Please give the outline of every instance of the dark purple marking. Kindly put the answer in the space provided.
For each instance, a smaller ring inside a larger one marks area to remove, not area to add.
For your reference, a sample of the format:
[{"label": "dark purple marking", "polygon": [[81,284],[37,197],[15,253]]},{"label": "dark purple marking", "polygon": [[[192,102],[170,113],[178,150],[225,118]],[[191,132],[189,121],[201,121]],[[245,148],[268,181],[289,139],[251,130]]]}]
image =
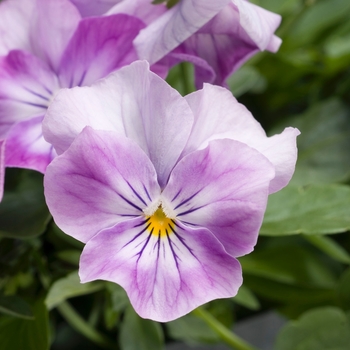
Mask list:
[{"label": "dark purple marking", "polygon": [[[174,234],[187,249],[188,249],[192,256],[193,256],[198,260],[197,258],[190,247],[185,243],[185,241],[181,236],[176,233],[175,229],[171,227],[171,229]],[[174,221],[173,221],[175,225],[176,226],[181,229],[180,225],[179,227],[178,224]]]},{"label": "dark purple marking", "polygon": [[[138,233],[127,243],[121,248],[123,248],[130,244],[131,243],[136,239],[143,233],[147,230],[150,225],[150,223]],[[142,224],[144,224],[147,222],[142,222]],[[137,225],[135,227],[139,226],[141,225]],[[151,233],[153,230],[152,228],[152,230]]]},{"label": "dark purple marking", "polygon": [[[173,247],[173,243],[170,238],[169,235],[168,230],[166,230],[166,234],[168,239],[169,245],[175,261],[177,269],[179,270],[179,265],[178,260],[180,260]],[[174,232],[173,229],[172,231]]]},{"label": "dark purple marking", "polygon": [[128,185],[136,196],[140,199],[145,206],[147,206],[146,202],[143,200],[143,199],[138,193],[132,186],[128,181],[126,181]]},{"label": "dark purple marking", "polygon": [[81,86],[86,76],[87,70],[84,70],[84,71],[78,84],[77,85],[77,86]]},{"label": "dark purple marking", "polygon": [[171,201],[172,202],[176,199],[181,192],[181,188],[173,198]]},{"label": "dark purple marking", "polygon": [[21,103],[29,105],[36,107],[38,107],[46,110],[48,107],[47,105],[43,105],[29,102],[16,99],[14,99],[8,98],[11,100]]},{"label": "dark purple marking", "polygon": [[34,95],[46,101],[47,101],[51,100],[49,98],[38,93],[26,87],[24,87],[25,90]]},{"label": "dark purple marking", "polygon": [[152,200],[147,190],[147,189],[143,183],[144,192],[145,191],[147,196],[150,201],[152,201]]},{"label": "dark purple marking", "polygon": [[118,192],[118,194],[123,200],[136,209],[137,209],[142,212],[142,209],[130,201],[120,194]]},{"label": "dark purple marking", "polygon": [[191,200],[192,199],[199,193],[200,193],[202,189],[199,190],[191,196],[186,199],[176,206],[174,209],[175,210],[180,207],[184,204]]},{"label": "dark purple marking", "polygon": [[149,235],[148,236],[145,243],[139,252],[140,253],[135,254],[138,255],[137,262],[138,262],[141,257],[144,250],[149,241],[151,236],[152,236],[154,228],[152,228]]},{"label": "dark purple marking", "polygon": [[176,215],[179,216],[185,215],[200,209],[204,207],[205,206],[199,206],[201,207],[194,208],[178,214]]}]

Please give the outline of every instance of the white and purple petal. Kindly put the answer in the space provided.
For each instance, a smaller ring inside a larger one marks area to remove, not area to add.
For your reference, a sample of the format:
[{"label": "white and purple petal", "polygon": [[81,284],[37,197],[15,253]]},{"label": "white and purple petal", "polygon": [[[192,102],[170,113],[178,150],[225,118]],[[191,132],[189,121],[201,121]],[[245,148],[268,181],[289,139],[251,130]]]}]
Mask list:
[{"label": "white and purple petal", "polygon": [[137,58],[132,42],[144,25],[139,19],[126,15],[121,14],[104,17],[87,18],[80,21],[78,27],[66,48],[61,61],[58,74],[61,87],[68,87],[88,85],[107,75],[114,70],[132,62],[136,60]]},{"label": "white and purple petal", "polygon": [[35,2],[31,0],[6,0],[0,2],[0,55],[6,55],[10,50],[19,49],[30,51],[31,47],[29,37],[31,22],[31,16],[35,8]]},{"label": "white and purple petal", "polygon": [[7,130],[15,123],[30,118],[30,117],[43,115],[48,106],[53,95],[58,88],[57,78],[43,61],[29,53],[18,50],[13,50],[6,56],[0,58],[0,137],[5,137]]},{"label": "white and purple petal", "polygon": [[124,1],[122,0],[70,0],[78,9],[82,17],[96,16],[100,16],[104,14],[119,2]]},{"label": "white and purple petal", "polygon": [[[286,186],[294,172],[297,155],[296,138],[300,132],[294,128],[287,128],[281,134],[269,138],[261,126],[254,118],[250,112],[232,96],[231,92],[221,87],[205,84],[202,90],[197,91],[185,97],[191,108],[194,114],[195,120],[187,145],[183,152],[183,156],[197,149],[201,149],[207,146],[208,142],[211,140],[228,138],[242,142],[256,149],[268,158],[275,167],[276,177],[271,181],[270,188],[270,193],[275,192]],[[283,147],[276,146],[279,142]]]},{"label": "white and purple petal", "polygon": [[57,72],[63,53],[69,41],[73,35],[77,27],[81,17],[76,7],[68,0],[33,0],[37,3],[31,19],[30,39],[31,41],[32,52],[46,62],[53,71]]},{"label": "white and purple petal", "polygon": [[121,136],[112,131],[96,131],[90,127],[86,127],[66,152],[55,158],[47,168],[44,181],[46,201],[57,225],[66,233],[83,242],[87,241],[102,229],[113,226],[117,223],[143,214],[142,210],[160,195],[160,191],[157,181],[157,175],[151,162],[142,150],[131,140]]},{"label": "white and purple petal", "polygon": [[228,253],[235,257],[244,255],[252,251],[257,240],[258,234],[263,218],[267,203],[269,185],[275,174],[274,168],[267,158],[254,149],[240,142],[227,139],[211,141],[205,149],[190,153],[179,162],[174,169],[167,185],[162,194],[162,198],[166,198],[166,207],[172,207],[177,219],[194,227],[204,227],[210,230],[223,245]]},{"label": "white and purple petal", "polygon": [[50,106],[43,122],[43,131],[46,140],[54,146],[58,154],[66,150],[74,139],[86,125],[102,130],[112,130],[137,142],[153,163],[157,172],[159,185],[164,186],[186,143],[193,123],[193,117],[192,112],[185,100],[176,90],[172,88],[162,79],[150,71],[147,62],[138,61],[113,73],[90,87],[86,87],[61,90],[57,95],[54,102]]},{"label": "white and purple petal", "polygon": [[159,60],[188,38],[205,24],[230,2],[230,0],[205,1],[201,0],[188,0],[181,1],[175,6],[166,12],[147,26],[134,41],[137,50],[140,58],[148,60],[151,64]]},{"label": "white and purple petal", "polygon": [[147,230],[145,219],[141,217],[125,222],[119,223],[115,227],[101,231],[87,243],[81,256],[79,273],[82,283],[98,279],[107,280],[120,284],[126,291],[135,310],[141,317],[148,318],[161,322],[171,321],[188,313],[198,306],[214,299],[231,297],[235,295],[242,282],[241,267],[237,260],[226,253],[222,246],[212,234],[206,228],[190,228],[178,222],[173,231],[163,237]]},{"label": "white and purple petal", "polygon": [[46,167],[52,160],[56,154],[52,146],[44,140],[42,133],[42,122],[43,116],[40,116],[19,122],[13,125],[7,134],[6,142],[5,161],[6,167],[14,167],[30,169],[45,173]]}]

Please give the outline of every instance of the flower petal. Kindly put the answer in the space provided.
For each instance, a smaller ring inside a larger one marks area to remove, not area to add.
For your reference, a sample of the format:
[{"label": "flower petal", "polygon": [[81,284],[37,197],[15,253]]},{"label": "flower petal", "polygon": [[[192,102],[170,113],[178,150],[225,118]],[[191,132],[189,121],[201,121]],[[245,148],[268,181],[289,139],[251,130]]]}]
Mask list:
[{"label": "flower petal", "polygon": [[8,0],[0,2],[0,55],[7,55],[10,50],[19,49],[30,51],[29,29],[31,22],[31,16],[33,12],[35,3],[31,0]]},{"label": "flower petal", "polygon": [[134,16],[138,18],[148,25],[159,17],[163,14],[168,11],[167,7],[163,4],[156,4],[158,5],[153,4],[148,0],[130,0],[126,1],[122,1],[117,4],[110,9],[107,13],[108,15],[120,13],[128,14]]},{"label": "flower petal", "polygon": [[56,223],[63,231],[77,239],[86,242],[100,230],[120,222],[142,214],[142,210],[158,196],[160,191],[157,182],[156,173],[153,166],[145,154],[134,142],[111,131],[97,131],[87,126],[75,140],[67,151],[54,159],[47,169],[44,180],[46,201]]},{"label": "flower petal", "polygon": [[271,181],[270,188],[270,193],[276,192],[285,186],[289,181],[294,172],[297,155],[296,138],[299,134],[299,130],[292,128],[288,128],[282,133],[271,138],[268,138],[261,126],[244,106],[238,103],[229,91],[220,87],[205,84],[203,89],[195,92],[185,97],[194,113],[195,120],[189,140],[183,152],[183,156],[194,150],[205,148],[210,140],[228,138],[242,142],[256,149],[267,157],[275,167],[276,173],[276,177]]},{"label": "flower petal", "polygon": [[150,71],[147,62],[138,61],[113,73],[106,78],[89,87],[76,88],[61,91],[51,104],[43,122],[43,129],[46,140],[53,145],[59,154],[66,150],[77,135],[86,125],[102,130],[113,130],[136,141],[149,157],[154,165],[158,175],[158,182],[162,187],[166,182],[170,172],[174,166],[186,143],[192,126],[193,118],[192,112],[184,98],[174,89],[169,86],[166,82]]},{"label": "flower petal", "polygon": [[167,185],[162,194],[162,198],[166,198],[165,206],[173,209],[177,219],[196,227],[205,227],[211,231],[224,246],[227,252],[235,257],[251,252],[257,240],[258,234],[266,207],[267,201],[269,184],[274,175],[274,167],[262,154],[242,143],[232,140],[224,139],[211,141],[206,149],[190,153],[179,162],[174,169]]},{"label": "flower petal", "polygon": [[7,131],[15,122],[27,119],[33,116],[43,115],[55,90],[58,89],[57,79],[44,62],[32,55],[23,51],[14,50],[4,57],[0,57],[0,137],[5,137]]},{"label": "flower petal", "polygon": [[175,6],[169,10],[145,28],[135,40],[134,42],[140,58],[147,59],[150,63],[154,63],[164,56],[188,38],[212,18],[231,1],[229,0],[204,1],[200,0],[188,0],[186,1],[181,1]]},{"label": "flower petal", "polygon": [[121,0],[92,0],[94,1],[88,0],[71,0],[71,1],[78,9],[80,13],[83,17],[94,16],[100,16],[104,14],[117,3],[123,1]]},{"label": "flower petal", "polygon": [[49,64],[52,69],[57,71],[63,52],[79,23],[81,17],[75,6],[68,0],[36,0],[36,5],[34,15],[31,19],[32,23],[31,32],[31,41],[33,52],[39,57]]},{"label": "flower petal", "polygon": [[175,228],[175,232],[163,237],[148,231],[145,227],[144,218],[140,218],[120,223],[114,227],[101,232],[87,242],[81,257],[79,274],[83,283],[98,279],[111,281],[119,284],[125,289],[136,312],[142,317],[152,319],[156,321],[165,322],[181,317],[200,305],[214,299],[231,297],[235,295],[242,282],[241,268],[237,260],[227,254],[221,245],[209,231],[203,228],[190,228],[180,224]]},{"label": "flower petal", "polygon": [[114,70],[132,62],[136,60],[136,53],[133,47],[132,41],[144,26],[142,22],[136,18],[126,15],[121,14],[105,17],[88,18],[80,21],[79,25],[68,45],[62,58],[59,74],[60,82],[61,87],[68,87],[88,85],[105,76]]},{"label": "flower petal", "polygon": [[50,163],[55,156],[55,153],[52,146],[44,140],[42,133],[42,122],[43,116],[33,118],[17,123],[11,128],[7,135],[6,144],[6,167],[15,167],[31,169],[44,173],[48,164]]}]

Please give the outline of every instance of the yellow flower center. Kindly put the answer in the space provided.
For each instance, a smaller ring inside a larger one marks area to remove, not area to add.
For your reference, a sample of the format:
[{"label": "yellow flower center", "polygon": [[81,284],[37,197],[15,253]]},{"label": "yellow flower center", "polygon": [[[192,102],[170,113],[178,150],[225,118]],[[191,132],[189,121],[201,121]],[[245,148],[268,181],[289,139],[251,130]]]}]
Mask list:
[{"label": "yellow flower center", "polygon": [[175,225],[173,220],[167,217],[163,210],[161,206],[159,206],[157,210],[151,216],[147,216],[147,224],[149,225],[147,229],[148,231],[157,236],[164,237],[171,234],[173,230]]}]

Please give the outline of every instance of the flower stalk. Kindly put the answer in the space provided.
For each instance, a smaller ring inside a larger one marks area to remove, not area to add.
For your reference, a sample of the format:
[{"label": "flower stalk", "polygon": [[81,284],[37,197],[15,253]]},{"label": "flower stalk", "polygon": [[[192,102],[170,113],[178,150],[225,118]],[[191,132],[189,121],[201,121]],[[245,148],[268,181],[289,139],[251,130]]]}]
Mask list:
[{"label": "flower stalk", "polygon": [[209,327],[215,331],[225,343],[234,349],[239,350],[257,350],[257,349],[239,337],[227,328],[220,322],[208,312],[204,308],[199,307],[193,311],[193,314],[205,321]]}]

